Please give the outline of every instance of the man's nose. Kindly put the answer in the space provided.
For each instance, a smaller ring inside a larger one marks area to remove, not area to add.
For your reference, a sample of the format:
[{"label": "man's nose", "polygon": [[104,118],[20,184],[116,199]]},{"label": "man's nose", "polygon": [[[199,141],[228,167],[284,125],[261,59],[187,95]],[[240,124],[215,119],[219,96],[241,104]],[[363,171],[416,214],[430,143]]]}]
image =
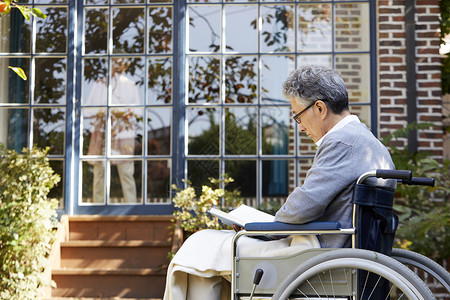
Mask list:
[{"label": "man's nose", "polygon": [[298,128],[300,132],[302,132],[306,131],[306,129],[302,124],[301,122],[299,125],[298,123]]}]

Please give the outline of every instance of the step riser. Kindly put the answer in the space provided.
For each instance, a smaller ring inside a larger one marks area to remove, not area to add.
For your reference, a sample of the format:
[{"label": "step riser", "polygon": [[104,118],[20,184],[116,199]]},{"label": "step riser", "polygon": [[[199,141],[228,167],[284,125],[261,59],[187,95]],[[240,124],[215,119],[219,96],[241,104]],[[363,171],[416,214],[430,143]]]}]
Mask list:
[{"label": "step riser", "polygon": [[171,247],[133,247],[129,248],[125,247],[61,247],[61,267],[72,268],[152,268],[159,267],[163,265],[168,265],[167,255]]},{"label": "step riser", "polygon": [[169,227],[173,226],[173,223],[169,222],[137,222],[115,221],[93,221],[91,222],[70,222],[69,227],[70,231],[69,236],[69,240],[101,240],[108,241],[131,240],[142,240],[165,241],[170,237],[171,230]]},{"label": "step riser", "polygon": [[165,284],[165,276],[160,275],[150,276],[134,276],[130,275],[124,276],[112,275],[83,275],[79,276],[75,275],[53,275],[53,279],[58,287],[52,291],[52,297],[110,297],[133,298],[161,298]]}]

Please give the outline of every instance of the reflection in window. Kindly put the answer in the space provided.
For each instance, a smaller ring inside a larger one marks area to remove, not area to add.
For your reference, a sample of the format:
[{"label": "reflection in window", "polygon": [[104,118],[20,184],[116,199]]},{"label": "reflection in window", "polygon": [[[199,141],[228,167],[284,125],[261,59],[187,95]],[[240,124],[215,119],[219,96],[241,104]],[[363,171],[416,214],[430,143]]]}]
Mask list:
[{"label": "reflection in window", "polygon": [[0,30],[2,38],[0,41],[0,52],[5,53],[31,53],[31,38],[32,22],[27,22],[20,11],[17,9],[12,9],[10,13],[1,17],[0,20]]},{"label": "reflection in window", "polygon": [[148,34],[149,42],[148,49],[149,53],[163,53],[172,52],[172,26],[173,24],[172,7],[150,7],[148,11],[149,12],[148,23]]},{"label": "reflection in window", "polygon": [[148,126],[147,124],[148,131],[147,135],[148,139],[148,155],[169,155],[171,152],[171,147],[170,143],[171,141],[172,109],[169,107],[155,107],[153,108],[148,108],[147,110]]},{"label": "reflection in window", "polygon": [[197,160],[191,159],[187,161],[187,179],[191,182],[191,186],[195,189],[197,195],[201,194],[203,185],[211,185],[209,178],[219,178],[220,175],[219,170],[220,163],[219,160]]},{"label": "reflection in window", "polygon": [[294,5],[263,5],[261,8],[261,19],[262,23],[261,36],[261,52],[289,52],[294,51],[295,47],[294,28]]},{"label": "reflection in window", "polygon": [[89,8],[85,9],[84,36],[84,50],[86,54],[96,53],[99,54],[106,53],[108,47],[107,43],[108,41],[108,36],[109,10],[102,8]]},{"label": "reflection in window", "polygon": [[219,130],[220,126],[219,119],[219,112],[213,108],[191,108],[187,110],[188,130],[188,135],[189,139],[188,146],[188,154],[219,154]]},{"label": "reflection in window", "polygon": [[68,30],[67,25],[68,19],[66,7],[42,7],[41,11],[48,16],[44,19],[36,18],[36,52],[59,53],[67,53],[67,32]]},{"label": "reflection in window", "polygon": [[256,177],[256,160],[225,160],[225,172],[235,181],[227,185],[227,189],[231,190],[238,189],[241,191],[241,196],[244,197],[244,203],[248,205],[257,206],[256,199]]},{"label": "reflection in window", "polygon": [[171,171],[170,164],[168,160],[148,160],[147,171],[147,203],[170,203],[171,180]]},{"label": "reflection in window", "polygon": [[220,100],[220,64],[221,60],[217,57],[213,56],[191,56],[188,61],[189,75],[189,103],[194,103],[213,102],[218,103]]},{"label": "reflection in window", "polygon": [[369,54],[343,54],[335,56],[335,68],[341,75],[346,85],[348,91],[349,101],[350,104],[355,103],[365,103],[370,102],[370,79],[370,58]]},{"label": "reflection in window", "polygon": [[196,52],[219,52],[221,48],[220,43],[221,22],[220,11],[221,11],[220,6],[188,6],[189,28],[189,51]]},{"label": "reflection in window", "polygon": [[[110,198],[110,203],[121,204],[133,204],[142,203],[142,161],[126,160],[110,160],[110,170],[111,178],[109,200]],[[99,174],[104,174],[104,172],[100,172]]]},{"label": "reflection in window", "polygon": [[49,154],[64,154],[65,136],[65,108],[53,108],[49,109],[45,108],[33,109],[33,144],[35,144],[42,148],[50,147]]},{"label": "reflection in window", "polygon": [[335,4],[335,17],[336,21],[335,28],[335,46],[337,51],[368,51],[370,48],[370,44],[369,40],[370,36],[369,31],[369,3],[342,3],[340,4]]},{"label": "reflection in window", "polygon": [[0,142],[5,144],[8,149],[12,149],[21,154],[23,148],[28,146],[28,119],[29,109],[9,108],[11,109],[0,107]]},{"label": "reflection in window", "polygon": [[225,102],[230,103],[252,103],[257,102],[257,70],[258,66],[256,57],[252,56],[228,56],[225,60]]},{"label": "reflection in window", "polygon": [[171,57],[150,57],[148,63],[149,74],[148,75],[148,104],[165,103],[167,104],[172,102],[172,68],[173,62]]},{"label": "reflection in window", "polygon": [[298,25],[299,29],[298,34],[298,52],[328,52],[332,51],[332,9],[330,4],[315,4],[311,5],[298,5],[298,15],[299,21]]},{"label": "reflection in window", "polygon": [[266,202],[271,202],[265,197],[271,197],[273,201],[276,199],[279,201],[278,204],[283,204],[285,199],[289,193],[289,171],[288,166],[292,165],[293,161],[289,160],[263,160],[262,165],[262,197],[267,199]]},{"label": "reflection in window", "polygon": [[82,203],[85,204],[89,203],[96,204],[104,204],[106,200],[105,195],[105,190],[106,188],[105,183],[106,161],[102,160],[91,160],[87,161],[83,161],[81,165],[82,197]]},{"label": "reflection in window", "polygon": [[18,76],[18,75],[8,68],[8,66],[13,66],[22,68],[27,75],[30,71],[30,59],[28,58],[8,57],[10,58],[5,57],[0,59],[0,73],[3,79],[1,82],[0,97],[0,103],[23,103],[21,104],[29,103],[29,84]]},{"label": "reflection in window", "polygon": [[290,108],[286,106],[286,107],[275,106],[273,107],[265,107],[261,108],[261,117],[262,139],[262,154],[281,155],[293,154],[288,152],[289,148],[288,141],[289,143],[289,132],[293,131],[292,121]]},{"label": "reflection in window", "polygon": [[63,209],[64,207],[64,160],[49,160],[50,165],[53,170],[57,174],[61,177],[61,181],[54,187],[49,191],[48,198],[51,199],[57,199],[59,204],[58,207],[59,209]]},{"label": "reflection in window", "polygon": [[[226,5],[225,10],[226,25],[225,28],[226,52],[237,52],[242,53],[257,52],[258,44],[257,18],[258,14],[258,6],[254,5]],[[245,42],[242,41],[242,36],[245,36]]]},{"label": "reflection in window", "polygon": [[225,153],[238,155],[243,154],[256,154],[257,128],[257,113],[255,107],[246,107],[240,108],[227,108],[225,114]]},{"label": "reflection in window", "polygon": [[144,8],[112,8],[113,22],[113,53],[144,53],[144,31],[145,21]]},{"label": "reflection in window", "polygon": [[274,80],[274,78],[282,78],[286,77],[289,72],[294,69],[294,64],[295,64],[293,56],[285,56],[265,55],[261,57],[260,79],[261,83],[261,100],[265,103],[279,104],[284,103],[288,103],[290,102],[282,97],[282,85],[278,80]]},{"label": "reflection in window", "polygon": [[35,78],[34,99],[35,103],[64,104],[66,103],[67,69],[66,63],[66,58],[35,58],[35,67],[38,72]]}]

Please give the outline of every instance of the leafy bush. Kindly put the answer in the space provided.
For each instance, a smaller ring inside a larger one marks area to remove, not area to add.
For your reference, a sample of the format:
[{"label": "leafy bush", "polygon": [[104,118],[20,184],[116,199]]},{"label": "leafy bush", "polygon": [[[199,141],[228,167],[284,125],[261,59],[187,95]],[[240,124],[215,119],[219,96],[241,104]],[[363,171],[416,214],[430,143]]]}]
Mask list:
[{"label": "leafy bush", "polygon": [[54,235],[53,231],[56,214],[57,200],[47,200],[47,195],[52,187],[60,180],[59,176],[52,171],[46,156],[48,150],[32,149],[24,148],[22,154],[6,149],[0,143],[0,255],[1,259],[0,276],[0,299],[35,299],[40,298],[39,287],[49,284],[44,278],[42,273],[46,258],[48,256]]},{"label": "leafy bush", "polygon": [[411,124],[405,128],[398,130],[383,140],[384,143],[390,146],[392,157],[397,169],[411,170],[414,177],[434,177],[436,181],[435,187],[398,185],[395,209],[400,219],[400,224],[396,234],[398,247],[411,250],[422,254],[440,261],[450,257],[450,160],[445,160],[442,164],[431,157],[431,154],[424,152],[417,152],[410,155],[407,148],[401,149],[391,145],[391,141],[406,136],[410,130],[421,129],[427,128],[431,124],[423,124],[419,125]]},{"label": "leafy bush", "polygon": [[175,184],[172,188],[177,191],[173,201],[175,208],[173,215],[181,221],[181,228],[188,233],[193,233],[202,229],[210,228],[211,229],[224,229],[226,226],[219,222],[219,220],[206,212],[213,207],[219,207],[224,211],[229,211],[242,203],[240,197],[240,192],[236,190],[230,191],[223,188],[234,180],[226,175],[219,179],[209,178],[211,186],[202,185],[202,194],[197,196],[194,189],[189,181],[185,181],[187,187],[183,189],[178,188]]}]

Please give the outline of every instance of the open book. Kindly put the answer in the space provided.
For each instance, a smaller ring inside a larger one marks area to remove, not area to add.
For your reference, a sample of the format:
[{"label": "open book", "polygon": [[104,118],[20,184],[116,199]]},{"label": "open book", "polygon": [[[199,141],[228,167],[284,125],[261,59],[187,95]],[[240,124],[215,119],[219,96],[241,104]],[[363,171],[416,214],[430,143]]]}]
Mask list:
[{"label": "open book", "polygon": [[274,216],[254,208],[250,207],[246,205],[242,204],[240,206],[228,213],[222,211],[218,209],[212,208],[208,212],[220,219],[224,224],[231,226],[235,224],[241,227],[244,227],[246,223],[257,222],[274,222]]}]

